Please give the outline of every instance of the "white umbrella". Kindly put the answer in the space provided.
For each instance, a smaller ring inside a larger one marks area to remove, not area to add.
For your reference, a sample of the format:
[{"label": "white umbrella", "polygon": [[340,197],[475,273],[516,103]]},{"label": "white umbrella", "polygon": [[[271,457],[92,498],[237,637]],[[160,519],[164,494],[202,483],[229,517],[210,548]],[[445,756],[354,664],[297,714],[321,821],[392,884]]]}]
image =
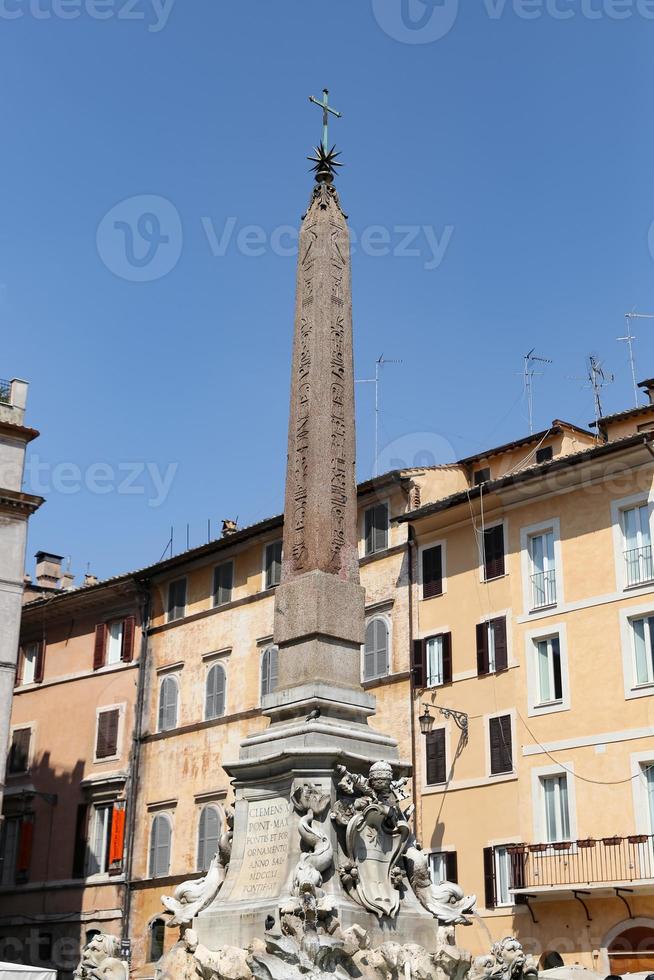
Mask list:
[{"label": "white umbrella", "polygon": [[56,971],[35,967],[12,963],[0,963],[0,980],[57,980],[57,975]]}]

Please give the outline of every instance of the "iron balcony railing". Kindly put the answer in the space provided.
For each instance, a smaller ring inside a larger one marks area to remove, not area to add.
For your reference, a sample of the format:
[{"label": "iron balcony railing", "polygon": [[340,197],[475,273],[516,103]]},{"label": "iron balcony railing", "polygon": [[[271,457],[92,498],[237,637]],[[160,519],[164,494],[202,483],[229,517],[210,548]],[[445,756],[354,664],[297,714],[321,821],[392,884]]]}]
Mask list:
[{"label": "iron balcony railing", "polygon": [[549,887],[553,889],[589,885],[611,885],[618,882],[634,882],[654,879],[654,835],[633,835],[625,837],[614,837],[549,843],[513,845],[507,848],[510,858],[511,889],[522,890]]},{"label": "iron balcony railing", "polygon": [[629,586],[650,581],[654,578],[654,568],[652,560],[652,547],[648,545],[640,548],[629,550],[624,553],[626,568],[627,585]]},{"label": "iron balcony railing", "polygon": [[557,599],[556,592],[556,573],[554,568],[549,570],[533,574],[531,577],[532,599],[532,609],[537,609],[556,604]]},{"label": "iron balcony railing", "polygon": [[11,404],[11,390],[12,386],[9,380],[0,379],[0,403],[7,404]]}]

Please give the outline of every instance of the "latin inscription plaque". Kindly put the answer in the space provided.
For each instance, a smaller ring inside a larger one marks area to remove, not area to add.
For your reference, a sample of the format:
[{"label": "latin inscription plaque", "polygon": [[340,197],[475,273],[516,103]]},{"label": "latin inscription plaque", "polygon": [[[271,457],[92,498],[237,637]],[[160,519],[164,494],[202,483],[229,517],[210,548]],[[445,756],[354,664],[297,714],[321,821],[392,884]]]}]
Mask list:
[{"label": "latin inscription plaque", "polygon": [[243,859],[233,890],[230,896],[230,901],[240,901],[249,899],[273,897],[279,893],[285,877],[289,842],[289,819],[291,808],[289,800],[280,797],[266,800],[249,802],[245,847]]}]

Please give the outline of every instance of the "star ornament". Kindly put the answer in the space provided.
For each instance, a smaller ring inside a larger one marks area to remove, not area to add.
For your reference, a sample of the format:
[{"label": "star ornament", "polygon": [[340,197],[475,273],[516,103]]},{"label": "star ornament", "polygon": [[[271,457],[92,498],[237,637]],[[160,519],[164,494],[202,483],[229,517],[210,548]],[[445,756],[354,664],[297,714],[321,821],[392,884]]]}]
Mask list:
[{"label": "star ornament", "polygon": [[335,150],[335,145],[328,152],[322,144],[315,148],[315,154],[316,155],[306,158],[315,165],[310,169],[315,173],[317,181],[332,181],[336,174],[336,168],[340,168],[344,165],[336,160],[341,154]]}]

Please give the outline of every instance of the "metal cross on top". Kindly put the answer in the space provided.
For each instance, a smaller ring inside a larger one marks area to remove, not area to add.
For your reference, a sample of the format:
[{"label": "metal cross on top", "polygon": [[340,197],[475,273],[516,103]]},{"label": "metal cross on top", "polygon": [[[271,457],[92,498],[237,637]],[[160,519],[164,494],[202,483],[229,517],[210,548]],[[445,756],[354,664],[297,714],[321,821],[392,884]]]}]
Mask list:
[{"label": "metal cross on top", "polygon": [[324,89],[322,102],[313,97],[309,97],[309,101],[323,109],[323,135],[322,142],[325,152],[329,151],[328,140],[328,135],[329,113],[338,118],[342,118],[342,113],[329,106],[329,93],[328,89]]}]

